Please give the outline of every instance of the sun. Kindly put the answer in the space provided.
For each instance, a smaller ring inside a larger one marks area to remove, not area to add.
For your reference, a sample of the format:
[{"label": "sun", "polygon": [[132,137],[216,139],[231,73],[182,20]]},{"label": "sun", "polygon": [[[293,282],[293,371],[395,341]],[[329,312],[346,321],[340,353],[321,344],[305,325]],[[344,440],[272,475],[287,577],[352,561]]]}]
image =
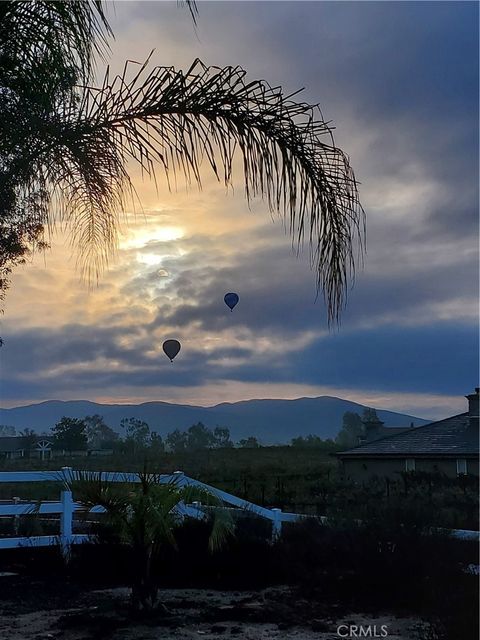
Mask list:
[{"label": "sun", "polygon": [[136,253],[136,261],[139,263],[144,264],[148,266],[153,266],[161,264],[164,257],[165,256],[161,255],[150,253]]},{"label": "sun", "polygon": [[158,242],[174,242],[184,237],[185,233],[183,228],[175,226],[164,226],[156,225],[154,226],[147,225],[133,229],[129,229],[127,237],[120,240],[119,245],[120,249],[141,249],[146,247],[150,244]]}]

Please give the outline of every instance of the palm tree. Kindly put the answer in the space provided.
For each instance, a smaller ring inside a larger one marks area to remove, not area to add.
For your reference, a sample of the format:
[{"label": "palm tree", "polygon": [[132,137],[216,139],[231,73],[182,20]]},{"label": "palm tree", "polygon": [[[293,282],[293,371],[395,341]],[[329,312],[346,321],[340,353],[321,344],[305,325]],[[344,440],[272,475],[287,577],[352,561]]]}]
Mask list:
[{"label": "palm tree", "polygon": [[194,486],[182,486],[178,477],[162,484],[158,474],[145,471],[138,474],[138,482],[132,485],[131,478],[125,478],[126,483],[110,483],[102,472],[76,471],[66,483],[76,500],[88,508],[101,505],[105,510],[106,522],[112,529],[119,540],[130,549],[133,556],[134,577],[131,594],[132,607],[137,610],[153,609],[158,605],[158,587],[154,569],[162,549],[165,545],[176,546],[175,532],[182,523],[180,508],[197,500],[207,507],[211,522],[211,530],[208,544],[211,551],[219,549],[233,532],[233,524],[228,512],[221,508],[221,503],[210,491]]},{"label": "palm tree", "polygon": [[[329,322],[337,320],[345,303],[347,286],[363,253],[364,213],[359,202],[357,184],[346,154],[335,145],[330,124],[325,122],[317,105],[299,102],[264,81],[249,80],[242,67],[207,67],[197,59],[186,72],[169,67],[127,64],[122,75],[111,79],[107,70],[102,86],[90,87],[95,59],[106,57],[111,32],[100,1],[4,0],[0,5],[0,228],[6,241],[0,243],[0,281],[5,289],[12,265],[26,254],[56,217],[68,224],[79,253],[80,267],[85,277],[97,279],[116,247],[118,215],[135,196],[126,165],[133,158],[152,179],[160,167],[169,183],[180,175],[189,184],[201,185],[201,165],[205,163],[225,186],[232,182],[232,165],[237,154],[242,158],[246,200],[261,196],[271,211],[283,215],[296,247],[309,243],[312,265],[318,273],[318,286],[327,301]],[[196,3],[186,2],[195,18]]]}]

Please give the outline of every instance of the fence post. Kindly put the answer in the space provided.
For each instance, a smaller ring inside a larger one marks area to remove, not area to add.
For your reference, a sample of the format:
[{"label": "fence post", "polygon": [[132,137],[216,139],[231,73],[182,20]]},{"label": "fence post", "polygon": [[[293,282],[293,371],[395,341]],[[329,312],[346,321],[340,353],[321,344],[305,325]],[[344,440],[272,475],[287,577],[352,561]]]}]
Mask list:
[{"label": "fence post", "polygon": [[60,541],[63,557],[68,562],[71,550],[71,544],[73,539],[72,530],[74,504],[72,497],[72,492],[68,490],[61,491],[61,500],[62,510],[60,518]]},{"label": "fence post", "polygon": [[282,524],[281,517],[282,510],[278,508],[272,508],[271,510],[273,514],[272,523],[272,542],[276,541],[280,537],[282,528]]},{"label": "fence post", "polygon": [[[14,526],[14,532],[17,537],[19,532],[20,517],[19,515],[15,515],[13,520]],[[14,497],[13,498],[13,503],[16,505],[20,503],[20,498],[16,496]]]},{"label": "fence post", "polygon": [[65,482],[70,481],[70,483],[73,479],[73,471],[72,467],[68,466],[63,466],[61,469],[63,477]]}]

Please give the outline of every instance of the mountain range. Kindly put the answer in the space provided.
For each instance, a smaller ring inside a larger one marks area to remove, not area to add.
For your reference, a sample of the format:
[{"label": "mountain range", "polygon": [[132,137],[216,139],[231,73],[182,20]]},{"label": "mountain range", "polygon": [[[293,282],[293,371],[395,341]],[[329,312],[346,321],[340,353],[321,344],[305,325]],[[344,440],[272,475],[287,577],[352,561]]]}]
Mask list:
[{"label": "mountain range", "polygon": [[[335,397],[322,396],[315,398],[305,397],[291,400],[273,399],[259,399],[228,403],[207,407],[167,403],[158,401],[139,404],[103,404],[87,401],[64,401],[52,400],[30,405],[0,410],[0,424],[14,426],[18,431],[29,427],[39,433],[48,431],[63,417],[82,418],[88,415],[100,414],[111,428],[121,433],[120,422],[123,418],[136,418],[147,422],[152,430],[163,436],[176,428],[183,430],[200,421],[207,427],[225,426],[230,429],[231,437],[235,441],[254,435],[262,444],[275,444],[286,443],[295,437],[313,434],[323,438],[335,438],[342,426],[343,414],[347,411],[361,413],[366,407],[360,404]],[[377,410],[377,414],[387,427],[409,426],[413,422],[414,426],[420,426],[431,421],[408,415],[385,410]]]}]

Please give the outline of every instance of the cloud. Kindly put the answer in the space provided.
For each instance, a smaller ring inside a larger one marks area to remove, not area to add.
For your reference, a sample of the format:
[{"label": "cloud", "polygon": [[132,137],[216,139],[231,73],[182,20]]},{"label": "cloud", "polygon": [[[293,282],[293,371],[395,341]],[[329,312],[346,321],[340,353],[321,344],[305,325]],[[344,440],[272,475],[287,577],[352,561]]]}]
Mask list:
[{"label": "cloud", "polygon": [[[336,141],[351,155],[367,216],[367,257],[349,297],[340,332],[328,333],[323,299],[314,300],[316,275],[309,269],[308,248],[296,259],[281,220],[272,223],[265,204],[255,200],[249,212],[242,189],[241,164],[235,166],[235,190],[228,191],[206,172],[203,189],[168,193],[160,175],[159,190],[133,173],[144,211],[129,213],[117,258],[95,289],[81,285],[63,234],[58,234],[45,261],[41,255],[15,275],[2,325],[2,402],[60,397],[171,399],[188,401],[263,396],[273,393],[316,395],[322,388],[364,402],[409,412],[407,403],[436,415],[451,400],[474,386],[478,315],[478,6],[473,3],[201,3],[197,39],[188,14],[171,3],[120,3],[112,20],[117,39],[113,46],[112,70],[121,71],[125,58],[143,61],[153,46],[155,62],[186,68],[198,56],[208,64],[242,64],[252,79],[263,78],[290,91],[306,86],[303,99],[320,102],[326,119],[334,119]],[[163,355],[160,344],[168,337],[180,338],[183,348],[173,367]],[[241,302],[231,314],[222,299],[226,291],[238,291]]]}]

